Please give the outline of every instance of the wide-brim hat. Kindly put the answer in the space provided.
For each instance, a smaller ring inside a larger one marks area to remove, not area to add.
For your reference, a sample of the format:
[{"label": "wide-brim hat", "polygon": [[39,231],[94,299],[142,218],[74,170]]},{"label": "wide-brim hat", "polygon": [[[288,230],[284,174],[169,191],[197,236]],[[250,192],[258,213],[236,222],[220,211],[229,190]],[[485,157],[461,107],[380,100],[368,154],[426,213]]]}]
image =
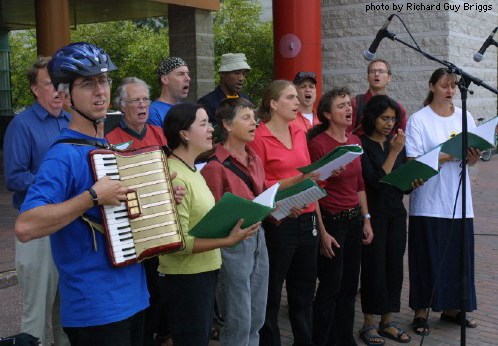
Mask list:
[{"label": "wide-brim hat", "polygon": [[247,62],[246,57],[244,53],[227,53],[222,55],[221,59],[221,63],[220,67],[218,71],[221,72],[228,72],[240,70],[249,70],[251,69]]}]

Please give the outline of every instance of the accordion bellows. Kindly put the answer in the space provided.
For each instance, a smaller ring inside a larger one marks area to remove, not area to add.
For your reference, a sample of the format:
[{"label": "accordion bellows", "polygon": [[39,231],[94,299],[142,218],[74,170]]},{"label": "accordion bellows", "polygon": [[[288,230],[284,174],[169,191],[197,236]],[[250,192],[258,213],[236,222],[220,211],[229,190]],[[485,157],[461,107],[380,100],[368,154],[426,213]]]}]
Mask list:
[{"label": "accordion bellows", "polygon": [[119,152],[110,150],[98,149],[90,152],[90,159],[96,181],[105,176],[118,180],[129,189],[127,196],[127,201],[118,206],[102,206],[101,209],[111,262],[116,266],[123,266],[165,253],[177,251],[184,247],[184,241],[179,221],[166,157],[161,148],[155,146],[136,150]]}]

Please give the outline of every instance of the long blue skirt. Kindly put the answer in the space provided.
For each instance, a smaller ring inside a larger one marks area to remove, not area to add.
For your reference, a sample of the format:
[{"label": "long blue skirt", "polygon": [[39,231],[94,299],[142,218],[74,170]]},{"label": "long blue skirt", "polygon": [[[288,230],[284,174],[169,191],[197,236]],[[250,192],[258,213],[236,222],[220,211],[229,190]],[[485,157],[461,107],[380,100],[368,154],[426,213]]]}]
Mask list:
[{"label": "long blue skirt", "polygon": [[[430,217],[410,216],[408,242],[410,291],[409,298],[409,306],[414,310],[430,308],[434,311],[438,311],[454,309],[461,309],[461,286],[462,230],[461,219],[450,219]],[[466,283],[467,291],[466,312],[476,310],[476,296],[474,276],[474,246],[473,219],[466,219],[467,254],[465,263],[467,267],[467,278]]]}]

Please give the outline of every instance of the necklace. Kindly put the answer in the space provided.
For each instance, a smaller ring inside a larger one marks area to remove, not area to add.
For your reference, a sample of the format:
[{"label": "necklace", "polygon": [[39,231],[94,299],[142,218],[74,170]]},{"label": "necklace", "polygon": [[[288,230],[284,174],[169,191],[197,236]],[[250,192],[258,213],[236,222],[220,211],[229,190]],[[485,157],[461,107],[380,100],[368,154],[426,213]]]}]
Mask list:
[{"label": "necklace", "polygon": [[193,172],[196,172],[197,171],[197,167],[193,166],[195,167],[193,168],[182,159],[180,157],[173,153],[170,154],[179,160]]}]

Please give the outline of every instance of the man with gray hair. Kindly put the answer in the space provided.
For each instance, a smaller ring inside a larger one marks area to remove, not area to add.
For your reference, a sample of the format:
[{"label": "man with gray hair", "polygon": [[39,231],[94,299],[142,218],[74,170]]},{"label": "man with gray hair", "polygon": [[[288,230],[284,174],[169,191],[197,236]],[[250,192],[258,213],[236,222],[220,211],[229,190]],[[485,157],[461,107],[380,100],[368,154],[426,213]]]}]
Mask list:
[{"label": "man with gray hair", "polygon": [[220,75],[220,85],[213,91],[205,95],[197,101],[204,106],[208,114],[211,123],[216,124],[215,112],[222,100],[226,98],[230,98],[241,97],[251,101],[248,95],[241,93],[242,88],[245,82],[247,74],[251,69],[247,62],[245,54],[241,53],[227,53],[222,55],[220,67],[218,71]]},{"label": "man with gray hair", "polygon": [[[167,143],[163,133],[163,128],[155,125],[147,124],[149,114],[150,96],[150,86],[144,81],[135,77],[128,77],[123,79],[116,91],[117,96],[114,101],[114,106],[122,112],[123,116],[117,127],[104,136],[108,142],[115,145],[122,143],[129,142],[128,148],[138,149],[150,146],[163,146]],[[168,333],[168,329],[166,317],[163,304],[161,302],[157,280],[158,276],[157,269],[159,264],[157,256],[143,261],[146,276],[147,284],[150,296],[149,302],[150,306],[145,311],[144,336],[144,346],[149,346],[154,344],[154,339],[165,338]]]},{"label": "man with gray hair", "polygon": [[114,105],[118,109],[123,113],[123,117],[117,127],[111,131],[105,136],[109,143],[114,144],[118,144],[126,142],[130,142],[128,148],[133,148],[137,149],[153,145],[161,146],[166,145],[166,140],[164,136],[162,128],[154,125],[147,124],[150,102],[149,93],[150,87],[142,80],[135,77],[126,77],[118,87]]},{"label": "man with gray hair", "polygon": [[157,75],[158,81],[161,86],[161,93],[158,99],[153,102],[150,107],[150,113],[148,121],[149,124],[162,127],[166,115],[172,106],[183,101],[188,97],[190,79],[188,65],[181,57],[170,57],[162,60],[157,70]]}]

